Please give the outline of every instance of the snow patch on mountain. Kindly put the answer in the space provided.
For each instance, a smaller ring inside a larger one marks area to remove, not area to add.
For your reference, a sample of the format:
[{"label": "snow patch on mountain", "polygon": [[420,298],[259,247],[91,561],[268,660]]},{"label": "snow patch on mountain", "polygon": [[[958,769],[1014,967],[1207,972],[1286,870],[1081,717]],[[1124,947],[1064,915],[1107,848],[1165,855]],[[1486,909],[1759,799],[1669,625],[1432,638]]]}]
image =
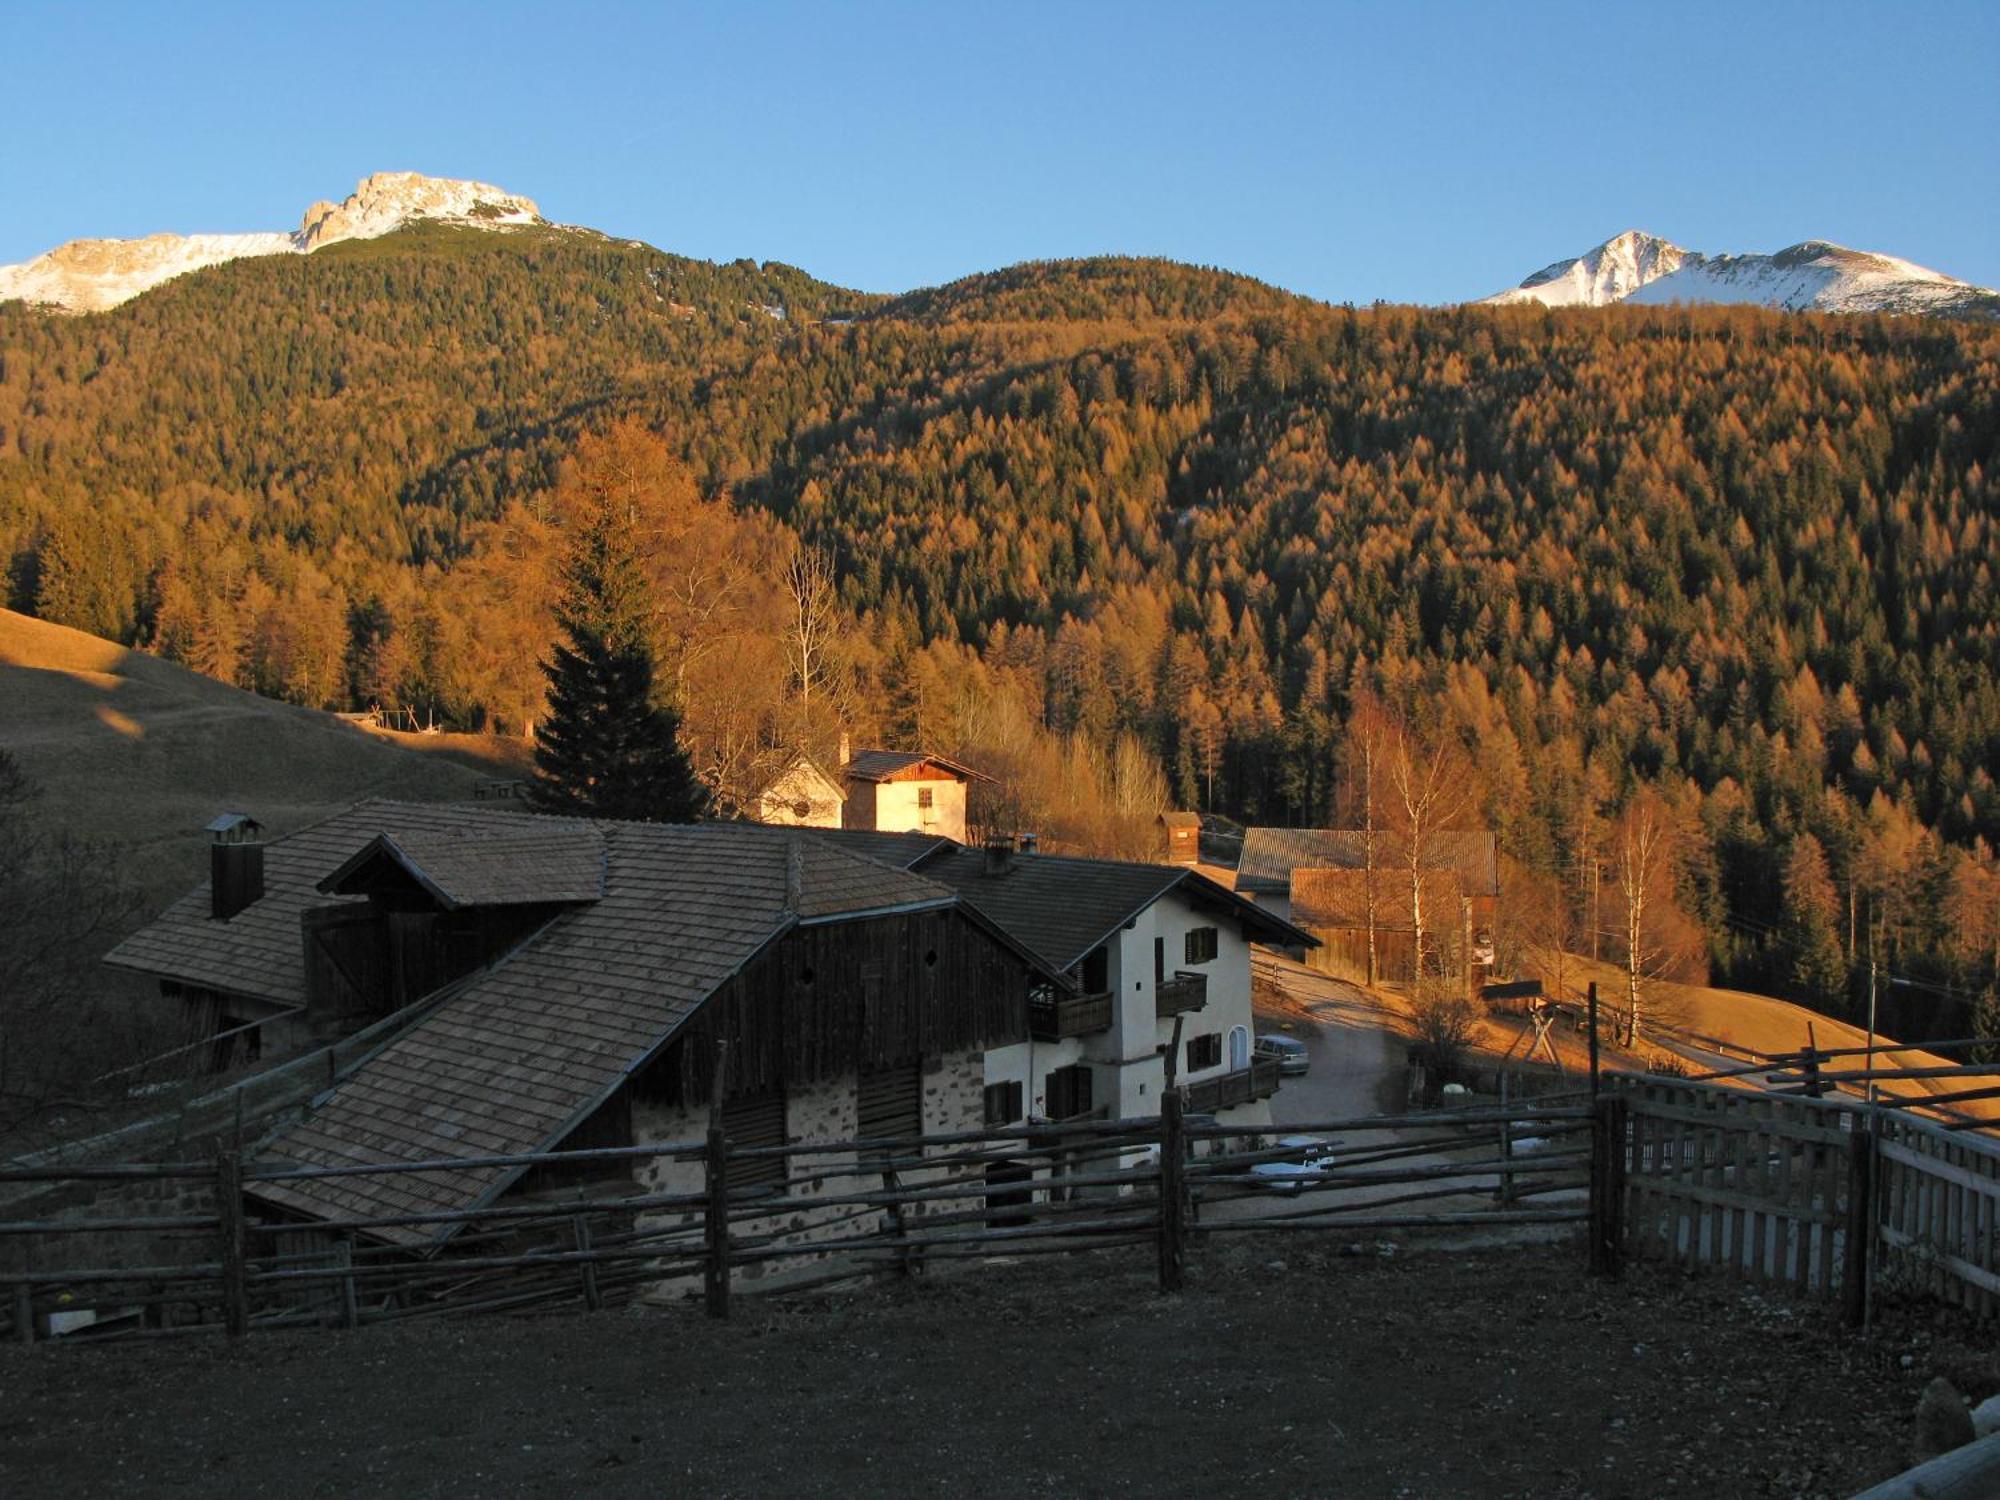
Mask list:
[{"label": "snow patch on mountain", "polygon": [[426,219],[496,229],[544,223],[535,202],[488,184],[402,172],[374,174],[360,181],[355,192],[338,204],[321,201],[308,208],[297,231],[235,234],[154,235],[130,240],[88,239],[72,241],[24,263],[0,267],[0,301],[19,299],[80,312],[107,310],[178,275],[240,258],[276,254],[305,254],[340,241],[378,237]]},{"label": "snow patch on mountain", "polygon": [[1877,312],[2000,317],[2000,294],[1896,257],[1852,250],[1823,241],[1807,241],[1770,255],[1706,255],[1630,230],[1576,259],[1555,263],[1508,290],[1482,300],[1489,304],[1538,302],[1551,306],[1601,306],[1616,302],[1643,304],[1754,304],[1782,310],[1856,313]]},{"label": "snow patch on mountain", "polygon": [[1519,286],[1483,300],[1495,304],[1535,301],[1551,306],[1600,306],[1623,299],[1655,279],[1679,269],[1689,253],[1663,239],[1637,230],[1628,230],[1580,257],[1554,263],[1524,280]]},{"label": "snow patch on mountain", "polygon": [[2000,295],[1896,257],[1856,251],[1818,241],[1802,243],[1770,256],[1742,255],[1701,258],[1640,287],[1624,300],[1640,304],[1701,303],[1751,303],[1791,311],[1916,313],[1937,315],[2000,314]]}]

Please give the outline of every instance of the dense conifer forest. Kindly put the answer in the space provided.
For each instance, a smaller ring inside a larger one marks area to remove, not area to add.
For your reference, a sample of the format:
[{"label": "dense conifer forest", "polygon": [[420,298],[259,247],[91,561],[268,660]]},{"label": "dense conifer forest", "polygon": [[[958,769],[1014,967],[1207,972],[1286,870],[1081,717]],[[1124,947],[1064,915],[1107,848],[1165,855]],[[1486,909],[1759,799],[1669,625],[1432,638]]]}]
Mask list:
[{"label": "dense conifer forest", "polygon": [[1366,688],[1452,739],[1510,856],[1573,910],[1616,853],[1616,822],[1643,786],[1676,821],[1675,895],[1718,977],[1842,1007],[1872,954],[1899,975],[1905,1030],[1963,1033],[2000,963],[2000,619],[1995,474],[2000,467],[2000,327],[1728,309],[1331,308],[1219,271],[1128,259],[1030,265],[892,299],[847,292],[777,264],[710,265],[579,233],[431,229],[207,270],[90,318],[0,305],[0,550],[14,607],[167,654],[237,684],[315,705],[412,704],[455,724],[522,732],[540,711],[559,558],[582,463],[641,475],[634,511],[651,535],[660,667],[700,767],[726,806],[791,746],[854,735],[1014,759],[1037,818],[1098,805],[1140,821],[1163,798],[1257,822],[1320,823],[1343,812],[1345,725]]}]

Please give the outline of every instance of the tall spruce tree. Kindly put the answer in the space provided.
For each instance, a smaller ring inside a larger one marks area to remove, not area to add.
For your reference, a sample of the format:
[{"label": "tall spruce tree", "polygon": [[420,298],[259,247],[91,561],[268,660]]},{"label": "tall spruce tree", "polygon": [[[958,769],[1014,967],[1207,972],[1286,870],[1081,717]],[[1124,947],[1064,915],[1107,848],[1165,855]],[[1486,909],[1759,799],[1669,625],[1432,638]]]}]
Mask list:
[{"label": "tall spruce tree", "polygon": [[679,713],[654,700],[655,664],[650,640],[651,590],[638,556],[630,515],[617,496],[597,496],[563,566],[563,593],[555,620],[567,639],[542,666],[550,685],[547,715],[537,735],[534,802],[546,811],[656,822],[691,822],[707,810],[708,796],[679,741]]}]

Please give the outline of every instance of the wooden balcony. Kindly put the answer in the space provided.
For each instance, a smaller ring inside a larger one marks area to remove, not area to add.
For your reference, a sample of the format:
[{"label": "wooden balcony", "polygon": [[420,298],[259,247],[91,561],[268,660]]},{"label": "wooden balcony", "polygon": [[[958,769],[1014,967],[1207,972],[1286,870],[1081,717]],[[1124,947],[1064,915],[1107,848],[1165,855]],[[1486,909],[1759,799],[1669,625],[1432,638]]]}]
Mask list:
[{"label": "wooden balcony", "polygon": [[1203,1009],[1206,1003],[1207,974],[1182,970],[1176,972],[1173,978],[1159,981],[1156,987],[1156,1012],[1159,1019],[1168,1019],[1176,1015]]},{"label": "wooden balcony", "polygon": [[1191,1113],[1212,1114],[1222,1109],[1268,1097],[1276,1092],[1280,1085],[1279,1064],[1272,1060],[1254,1060],[1248,1067],[1205,1079],[1181,1085],[1185,1109]]},{"label": "wooden balcony", "polygon": [[1046,1000],[1031,1000],[1029,1007],[1030,1032],[1036,1040],[1057,1040],[1088,1035],[1110,1029],[1113,1018],[1114,995],[1105,993],[1059,996]]}]

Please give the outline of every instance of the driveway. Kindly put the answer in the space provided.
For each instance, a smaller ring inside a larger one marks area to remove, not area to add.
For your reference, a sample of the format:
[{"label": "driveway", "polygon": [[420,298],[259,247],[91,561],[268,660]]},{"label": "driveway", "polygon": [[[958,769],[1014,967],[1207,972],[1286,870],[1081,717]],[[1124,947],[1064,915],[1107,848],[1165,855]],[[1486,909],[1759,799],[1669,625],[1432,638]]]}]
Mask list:
[{"label": "driveway", "polygon": [[[1306,1043],[1311,1065],[1306,1075],[1287,1077],[1270,1106],[1277,1131],[1304,1130],[1336,1120],[1405,1113],[1405,1040],[1397,1015],[1358,986],[1259,949],[1252,958],[1258,980],[1277,986],[1285,996],[1282,1016],[1260,1013],[1258,1030],[1280,1029]],[[1407,1202],[1406,1212],[1467,1212],[1493,1207],[1498,1178],[1478,1173],[1462,1180],[1462,1192],[1410,1200],[1410,1195],[1444,1183],[1358,1183],[1330,1193],[1289,1194],[1262,1192],[1205,1203],[1200,1212],[1210,1222],[1295,1214],[1316,1205],[1383,1205],[1386,1212],[1397,1212],[1397,1199]],[[1407,1142],[1434,1141],[1451,1130],[1448,1124],[1361,1132],[1327,1131],[1339,1158],[1370,1154]],[[1497,1129],[1480,1128],[1466,1135],[1463,1142],[1380,1163],[1380,1167],[1439,1167],[1459,1161],[1490,1159],[1497,1150]]]},{"label": "driveway", "polygon": [[[1291,960],[1259,950],[1252,957],[1257,978],[1277,984],[1287,995],[1291,1024],[1285,1030],[1306,1044],[1311,1064],[1307,1075],[1287,1077],[1271,1104],[1274,1124],[1286,1126],[1400,1111],[1404,1085],[1403,1040],[1395,1025],[1397,1017],[1359,987]],[[1258,1029],[1271,1030],[1276,1023],[1260,1015]]]}]

